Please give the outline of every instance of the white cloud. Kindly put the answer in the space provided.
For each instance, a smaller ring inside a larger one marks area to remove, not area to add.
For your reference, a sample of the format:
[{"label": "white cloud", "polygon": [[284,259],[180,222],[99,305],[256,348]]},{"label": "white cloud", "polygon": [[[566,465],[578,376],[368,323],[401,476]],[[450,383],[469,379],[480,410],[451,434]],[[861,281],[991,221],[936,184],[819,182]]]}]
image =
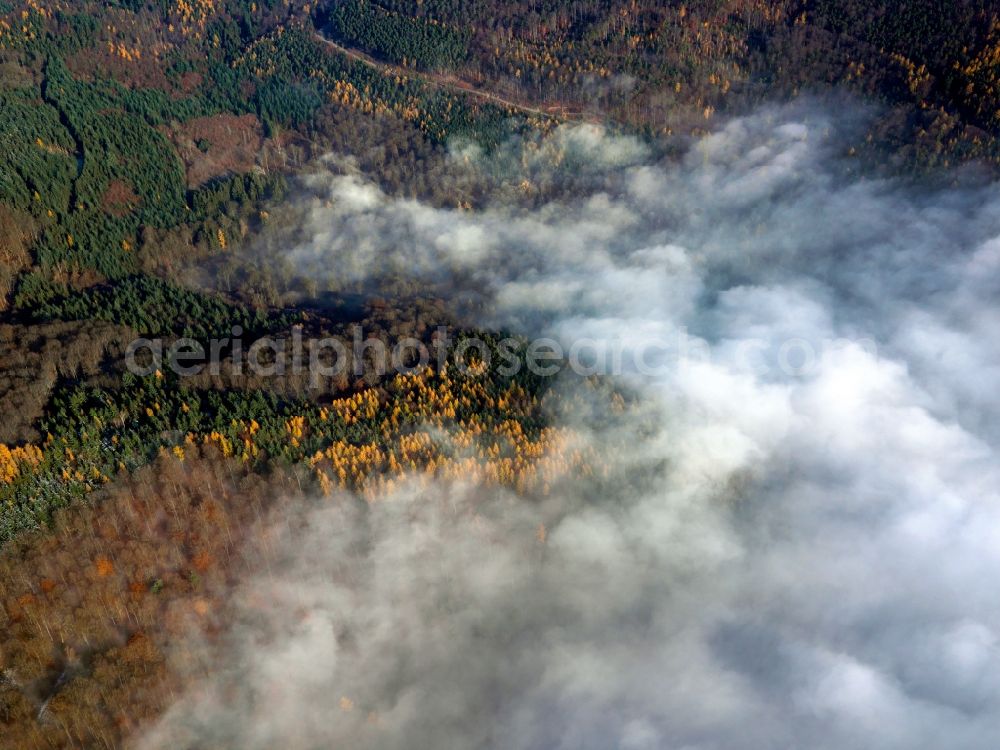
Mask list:
[{"label": "white cloud", "polygon": [[[991,188],[919,189],[853,175],[836,156],[842,114],[803,104],[733,121],[694,147],[680,164],[653,164],[638,145],[593,129],[561,131],[547,148],[577,153],[602,170],[593,194],[531,211],[497,206],[478,212],[448,211],[388,198],[353,177],[329,178],[329,205],[317,202],[291,259],[361,281],[403,272],[446,293],[473,288],[491,302],[484,324],[504,323],[571,342],[576,337],[615,338],[627,349],[684,332],[710,357],[628,379],[645,394],[657,433],[576,425],[616,460],[615,481],[602,486],[558,485],[546,503],[532,504],[505,495],[444,487],[387,499],[359,518],[342,509],[317,511],[283,551],[273,582],[246,584],[248,601],[276,597],[262,612],[245,607],[229,647],[232,672],[180,701],[146,745],[172,747],[178,732],[238,747],[408,747],[769,749],[778,747],[988,749],[1000,734],[1000,596],[1000,496],[997,297],[978,293],[999,288],[1000,199]],[[796,377],[775,365],[782,344],[792,338],[815,345],[819,366]],[[542,520],[550,527],[544,549],[533,538]],[[239,701],[221,700],[232,678]]]}]

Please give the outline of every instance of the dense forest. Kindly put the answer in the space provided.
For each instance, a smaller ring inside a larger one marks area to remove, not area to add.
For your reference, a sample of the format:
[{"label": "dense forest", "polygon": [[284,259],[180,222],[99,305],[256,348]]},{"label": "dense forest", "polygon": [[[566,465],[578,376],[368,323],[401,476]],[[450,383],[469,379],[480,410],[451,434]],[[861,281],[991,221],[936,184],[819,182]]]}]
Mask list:
[{"label": "dense forest", "polygon": [[[540,102],[615,119],[659,134],[679,134],[709,128],[715,114],[738,112],[757,102],[839,85],[879,99],[887,108],[873,139],[894,152],[897,169],[919,169],[971,159],[1000,159],[994,134],[1000,94],[997,77],[998,19],[993,4],[979,0],[926,0],[907,4],[837,0],[699,0],[663,3],[586,1],[517,3],[428,1],[420,3],[363,0],[320,4],[319,20],[331,36],[389,61],[449,72],[522,101]],[[440,56],[422,61],[420,46],[434,35],[448,35],[434,44]]]},{"label": "dense forest", "polygon": [[[137,336],[250,339],[302,331],[349,342],[352,323],[390,344],[410,335],[430,345],[434,326],[454,319],[436,300],[406,298],[391,309],[373,298],[332,309],[303,281],[245,251],[269,229],[302,176],[329,154],[341,155],[386,193],[462,210],[482,205],[494,194],[537,204],[575,191],[573,179],[522,190],[522,178],[457,169],[451,148],[472,140],[488,153],[512,142],[529,143],[566,121],[596,120],[642,139],[663,159],[722,119],[764,101],[842,88],[881,104],[874,126],[851,149],[866,170],[906,177],[966,161],[1000,166],[1000,17],[986,0],[918,0],[908,3],[849,0],[514,0],[321,0],[107,0],[3,0],[0,13],[0,404],[5,414],[0,449],[0,736],[20,747],[118,746],[146,715],[163,709],[182,676],[163,661],[163,645],[180,630],[179,610],[206,620],[235,566],[235,541],[283,488],[319,497],[344,489],[371,494],[406,475],[463,477],[539,495],[555,474],[601,474],[601,461],[548,422],[565,397],[546,378],[479,371],[474,378],[454,356],[404,376],[364,371],[310,387],[305,375],[262,378],[237,372],[231,341],[220,370],[185,379],[159,368],[139,377],[124,370],[127,345]],[[626,398],[607,384],[588,379],[577,386],[622,409]]]}]

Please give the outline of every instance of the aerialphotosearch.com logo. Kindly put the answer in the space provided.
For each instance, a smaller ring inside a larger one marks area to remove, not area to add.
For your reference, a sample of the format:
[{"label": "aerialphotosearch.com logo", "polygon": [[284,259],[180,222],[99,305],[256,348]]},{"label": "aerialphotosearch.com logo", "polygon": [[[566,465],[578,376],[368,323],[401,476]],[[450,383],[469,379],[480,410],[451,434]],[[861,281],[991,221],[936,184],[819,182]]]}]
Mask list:
[{"label": "aerialphotosearch.com logo", "polygon": [[366,336],[361,326],[355,324],[347,337],[304,338],[301,327],[294,327],[288,337],[265,336],[247,342],[239,325],[231,328],[231,336],[207,340],[138,338],[127,347],[125,360],[128,371],[142,377],[164,369],[183,377],[226,372],[238,376],[249,374],[262,378],[308,375],[309,387],[318,388],[337,377],[413,373],[434,362],[440,370],[449,360],[465,374],[478,375],[490,370],[509,378],[524,370],[541,377],[551,377],[566,370],[584,377],[592,375],[662,377],[702,363],[724,363],[738,371],[765,378],[803,378],[813,376],[836,360],[836,354],[851,350],[875,357],[878,351],[873,339],[826,339],[790,338],[778,341],[756,338],[740,339],[714,346],[680,328],[669,337],[640,336],[627,338],[575,338],[569,341],[548,337],[530,339],[515,337],[484,339],[438,326],[428,342],[413,337],[396,340],[391,346],[380,338]]}]

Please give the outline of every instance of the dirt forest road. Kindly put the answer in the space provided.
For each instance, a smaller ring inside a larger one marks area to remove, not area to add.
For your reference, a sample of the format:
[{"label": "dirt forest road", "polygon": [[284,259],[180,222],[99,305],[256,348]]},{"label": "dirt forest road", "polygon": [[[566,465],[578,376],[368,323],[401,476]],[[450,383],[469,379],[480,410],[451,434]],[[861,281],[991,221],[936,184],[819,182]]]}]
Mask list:
[{"label": "dirt forest road", "polygon": [[563,120],[585,120],[584,114],[561,105],[553,105],[545,107],[539,107],[512,100],[495,93],[478,88],[469,82],[450,75],[421,72],[380,61],[361,51],[341,45],[320,33],[315,31],[316,38],[331,48],[348,57],[371,67],[386,75],[396,75],[419,79],[431,85],[483,99],[498,105],[514,109],[524,113],[545,117],[552,117]]}]

